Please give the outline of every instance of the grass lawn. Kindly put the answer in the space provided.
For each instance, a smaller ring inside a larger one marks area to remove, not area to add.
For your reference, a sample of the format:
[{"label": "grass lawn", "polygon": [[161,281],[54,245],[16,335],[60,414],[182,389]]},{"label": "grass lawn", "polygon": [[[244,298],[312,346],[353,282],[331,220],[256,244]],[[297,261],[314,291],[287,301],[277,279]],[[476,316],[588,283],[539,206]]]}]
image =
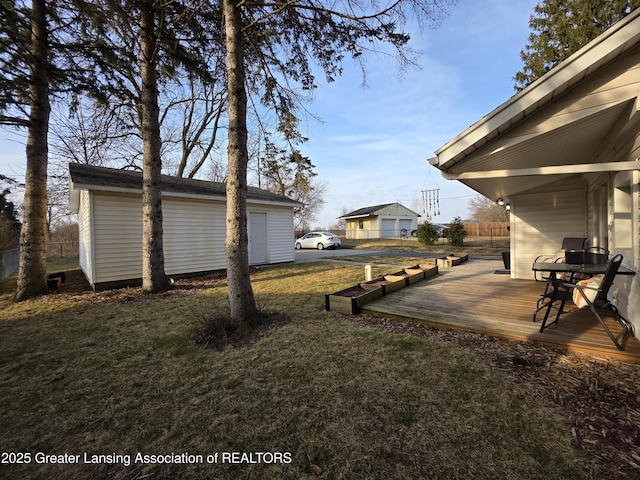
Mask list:
[{"label": "grass lawn", "polygon": [[[323,311],[324,295],[362,280],[363,267],[328,263],[309,263],[259,269],[251,279],[262,310],[285,313],[290,321],[253,344],[220,352],[195,347],[190,339],[203,309],[214,310],[225,303],[225,281],[212,281],[210,288],[189,290],[181,287],[163,295],[140,295],[137,288],[114,295],[89,293],[75,295],[55,294],[17,304],[11,302],[10,283],[4,282],[0,303],[0,452],[30,453],[30,464],[8,464],[15,456],[4,455],[0,464],[0,479],[141,478],[166,479],[266,479],[342,478],[353,479],[554,479],[587,478],[571,445],[571,433],[564,419],[532,393],[464,351],[413,336],[371,329]],[[176,463],[184,452],[193,456],[188,463]],[[80,463],[52,463],[76,457]]]},{"label": "grass lawn", "polygon": [[479,237],[471,236],[464,239],[464,245],[461,247],[452,247],[446,239],[440,239],[433,245],[426,245],[422,244],[414,238],[404,239],[392,238],[394,239],[377,239],[363,240],[341,239],[342,244],[342,248],[365,249],[381,249],[390,251],[405,252],[414,252],[418,254],[422,252],[433,253],[459,253],[481,255],[495,255],[500,256],[502,251],[509,251],[510,245],[509,237]]}]

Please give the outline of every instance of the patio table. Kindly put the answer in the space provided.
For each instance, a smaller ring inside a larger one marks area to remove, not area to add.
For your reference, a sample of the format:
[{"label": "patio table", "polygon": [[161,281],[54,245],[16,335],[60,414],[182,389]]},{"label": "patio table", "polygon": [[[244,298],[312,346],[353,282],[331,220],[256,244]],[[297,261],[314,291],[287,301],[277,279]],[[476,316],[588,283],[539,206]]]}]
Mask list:
[{"label": "patio table", "polygon": [[[593,275],[602,274],[606,272],[608,264],[607,263],[599,264],[574,264],[550,262],[537,262],[532,265],[532,270],[538,272],[550,272],[553,279],[557,273],[565,273]],[[621,265],[617,273],[619,275],[635,275],[635,271],[623,265]]]},{"label": "patio table", "polygon": [[[548,281],[553,287],[553,291],[549,292],[546,288],[540,299],[533,314],[533,320],[536,321],[536,314],[549,304],[543,300],[553,296],[557,288],[556,278],[557,274],[568,273],[574,275],[586,275],[591,276],[606,273],[608,263],[596,264],[577,264],[549,262],[534,262],[532,268],[533,272],[549,272],[550,274]],[[635,275],[635,271],[623,265],[621,265],[617,273],[619,275]]]}]

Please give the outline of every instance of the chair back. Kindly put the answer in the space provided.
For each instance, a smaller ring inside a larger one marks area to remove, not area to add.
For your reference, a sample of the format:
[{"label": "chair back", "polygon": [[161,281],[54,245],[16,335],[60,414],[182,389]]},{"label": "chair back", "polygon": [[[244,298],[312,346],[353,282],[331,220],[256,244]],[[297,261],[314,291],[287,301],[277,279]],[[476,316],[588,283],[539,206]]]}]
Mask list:
[{"label": "chair back", "polygon": [[561,249],[566,250],[580,250],[584,249],[584,246],[587,239],[584,237],[565,237],[562,242]]},{"label": "chair back", "polygon": [[620,254],[616,254],[610,261],[608,265],[599,288],[599,290],[593,303],[601,301],[606,302],[607,300],[608,292],[612,285],[615,277],[619,269],[622,262],[623,256]]}]

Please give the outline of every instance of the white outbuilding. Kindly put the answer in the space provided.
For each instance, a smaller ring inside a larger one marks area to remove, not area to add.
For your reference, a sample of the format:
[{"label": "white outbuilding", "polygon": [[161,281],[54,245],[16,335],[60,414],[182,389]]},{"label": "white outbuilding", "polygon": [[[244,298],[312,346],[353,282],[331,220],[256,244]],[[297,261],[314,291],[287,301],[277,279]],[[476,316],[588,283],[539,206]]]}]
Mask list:
[{"label": "white outbuilding", "polygon": [[[142,174],[138,172],[76,164],[69,164],[70,209],[78,214],[80,267],[94,290],[141,283],[142,271]],[[178,276],[226,269],[224,244],[226,232],[226,196],[224,183],[162,176],[161,184],[162,192],[163,236],[165,271],[167,275]],[[249,245],[249,264],[256,265],[290,262],[294,260],[293,237],[293,209],[301,204],[286,197],[249,186],[247,198]]]},{"label": "white outbuilding", "polygon": [[404,236],[408,236],[417,229],[417,225],[419,214],[396,202],[397,203],[391,203],[365,207],[346,214],[338,218],[344,219],[346,224],[346,239],[352,239],[397,238]]}]

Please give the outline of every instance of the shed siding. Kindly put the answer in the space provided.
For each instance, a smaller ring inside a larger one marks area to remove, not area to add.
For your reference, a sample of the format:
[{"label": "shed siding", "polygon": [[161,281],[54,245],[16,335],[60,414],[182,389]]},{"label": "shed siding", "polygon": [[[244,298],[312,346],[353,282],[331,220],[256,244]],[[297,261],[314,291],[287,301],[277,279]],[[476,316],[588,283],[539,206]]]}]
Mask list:
[{"label": "shed siding", "polygon": [[[380,238],[380,224],[378,216],[360,219],[346,220],[346,239],[365,239]],[[359,229],[359,223],[361,219],[363,221],[363,228]]]},{"label": "shed siding", "polygon": [[531,266],[537,256],[543,254],[553,254],[559,250],[564,237],[579,237],[586,236],[586,193],[584,189],[559,191],[552,193],[545,193],[521,195],[512,198],[511,222],[512,246],[515,245],[511,268],[511,274],[513,278],[532,279],[533,274]]},{"label": "shed siding", "polygon": [[142,266],[142,218],[141,214],[142,204],[141,196],[113,195],[98,193],[93,193],[95,263],[95,283],[141,278]]},{"label": "shed siding", "polygon": [[291,209],[285,208],[276,208],[260,210],[252,208],[251,211],[259,212],[262,211],[267,213],[267,231],[268,233],[267,246],[268,263],[276,263],[291,262],[295,260],[294,247],[294,234],[293,217],[291,213]]},{"label": "shed siding", "polygon": [[[366,239],[389,238],[399,237],[401,229],[404,228],[409,231],[417,229],[417,214],[403,206],[391,205],[377,211],[375,215],[362,218],[346,219],[346,239]],[[359,228],[359,221],[363,221],[363,229]]]},{"label": "shed siding", "polygon": [[[80,231],[80,258],[82,269],[92,285],[104,283],[140,279],[142,275],[142,201],[140,195],[130,195],[82,191],[79,215]],[[226,259],[224,245],[226,230],[226,206],[224,202],[165,197],[162,202],[163,212],[163,241],[166,275],[176,275],[226,269]],[[293,241],[293,224],[292,209],[288,207],[256,207],[252,210],[267,213],[268,245],[268,263],[294,261]]]},{"label": "shed siding", "polygon": [[163,212],[163,238],[165,262],[165,271],[167,275],[173,275],[205,271],[218,270],[226,268],[226,260],[224,246],[226,226],[225,221],[226,207],[223,202],[209,202],[185,199],[163,198],[162,204]]},{"label": "shed siding", "polygon": [[91,194],[87,191],[81,191],[78,215],[79,233],[79,262],[82,269],[90,283],[94,283],[93,259],[93,242],[91,214]]}]

